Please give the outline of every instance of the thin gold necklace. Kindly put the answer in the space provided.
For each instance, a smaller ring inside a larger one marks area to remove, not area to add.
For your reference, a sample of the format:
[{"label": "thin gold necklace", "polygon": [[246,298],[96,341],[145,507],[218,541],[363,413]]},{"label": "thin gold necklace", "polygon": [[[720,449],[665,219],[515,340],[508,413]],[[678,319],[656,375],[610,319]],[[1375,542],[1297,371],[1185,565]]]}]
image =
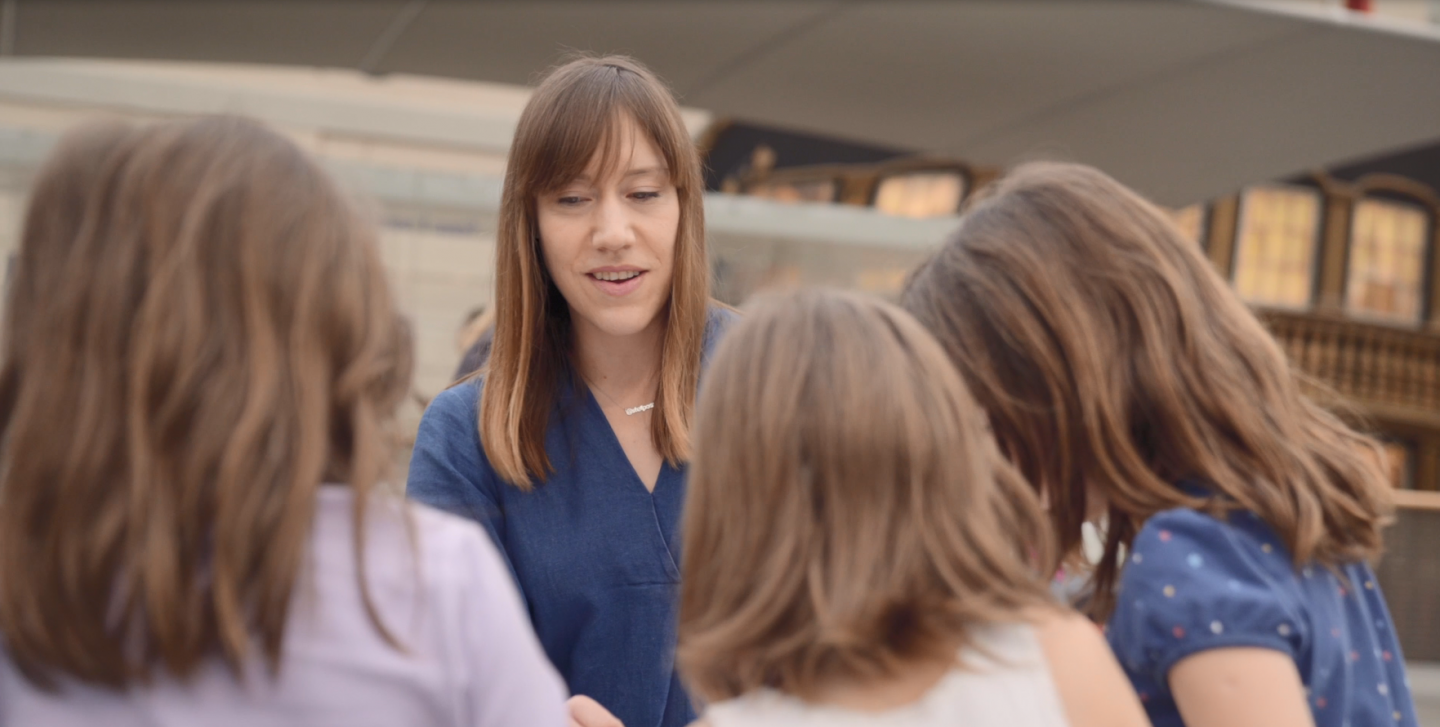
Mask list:
[{"label": "thin gold necklace", "polygon": [[653,409],[655,405],[655,401],[634,407],[624,407],[617,401],[597,385],[582,374],[583,378],[592,391],[597,391],[613,404],[617,407],[622,408],[625,414],[629,416]]}]

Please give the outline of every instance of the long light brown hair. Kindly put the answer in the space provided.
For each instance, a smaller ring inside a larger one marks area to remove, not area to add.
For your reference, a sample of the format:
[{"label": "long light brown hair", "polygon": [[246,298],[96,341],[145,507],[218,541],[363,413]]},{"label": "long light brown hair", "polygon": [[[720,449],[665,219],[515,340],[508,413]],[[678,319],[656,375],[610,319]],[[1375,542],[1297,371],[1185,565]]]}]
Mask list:
[{"label": "long light brown hair", "polygon": [[[765,298],[726,334],[706,375],[697,410],[696,443],[685,510],[678,664],[693,690],[708,701],[731,698],[764,686],[807,697],[826,680],[889,677],[914,660],[953,659],[974,623],[1021,619],[1020,608],[1050,602],[1035,564],[1049,562],[1051,547],[1037,496],[998,451],[979,408],[943,350],[915,320],[894,305],[848,293],[806,291]],[[1038,534],[1023,545],[1015,533]]]},{"label": "long light brown hair", "polygon": [[624,121],[631,118],[656,146],[678,193],[680,212],[669,303],[661,315],[667,316],[651,435],[658,452],[674,466],[690,458],[690,430],[709,300],[709,272],[704,239],[703,185],[699,157],[669,90],[649,71],[631,58],[611,56],[578,58],[555,69],[538,87],[522,113],[510,152],[502,196],[496,255],[496,320],[494,342],[485,377],[477,427],[488,460],[501,477],[524,490],[553,471],[545,450],[545,433],[563,376],[572,369],[569,307],[549,276],[539,247],[536,197],[556,190],[580,175],[597,152],[606,166],[616,164]]},{"label": "long light brown hair", "polygon": [[[1201,253],[1158,208],[1097,170],[1079,165],[1035,164],[1018,168],[969,211],[945,246],[913,275],[901,303],[937,335],[986,409],[1002,447],[1046,498],[1063,553],[1076,553],[1092,489],[1108,502],[1108,530],[1103,557],[1096,570],[1092,615],[1102,618],[1112,609],[1119,554],[1150,515],[1176,507],[1201,508],[1218,515],[1233,507],[1253,511],[1277,531],[1298,563],[1314,560],[1333,564],[1377,555],[1391,503],[1376,444],[1306,398],[1280,347]],[[1184,481],[1212,490],[1218,497],[1197,497],[1184,491]]]},{"label": "long light brown hair", "polygon": [[254,122],[226,116],[137,128],[107,125],[76,131],[63,140],[35,181],[5,315],[0,383],[0,629],[10,656],[30,679],[49,688],[60,675],[116,688],[149,677],[157,667],[183,679],[216,654],[237,672],[258,649],[272,671],[278,669],[290,598],[306,551],[318,487],[323,481],[346,482],[355,491],[356,553],[362,551],[366,497],[391,460],[387,422],[407,389],[411,366],[409,333],[392,304],[370,224],[363,221],[322,171],[293,144]]}]

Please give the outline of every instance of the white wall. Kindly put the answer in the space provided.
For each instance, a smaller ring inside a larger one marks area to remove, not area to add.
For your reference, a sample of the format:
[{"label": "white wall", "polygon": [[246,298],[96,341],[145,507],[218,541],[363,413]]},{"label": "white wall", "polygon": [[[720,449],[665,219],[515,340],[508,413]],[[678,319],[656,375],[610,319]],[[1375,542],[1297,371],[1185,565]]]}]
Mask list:
[{"label": "white wall", "polygon": [[[492,300],[495,221],[509,140],[528,89],[425,79],[372,79],[348,72],[85,61],[0,61],[0,260],[14,250],[25,191],[34,169],[65,129],[101,115],[140,122],[222,110],[260,117],[316,155],[348,187],[371,200],[382,227],[382,252],[400,303],[412,322],[416,340],[415,401],[405,412],[404,427],[411,432],[418,421],[420,405],[449,384],[459,359],[455,335],[467,312]],[[764,200],[715,194],[707,197],[707,226],[719,296],[736,303],[758,288],[778,285],[825,284],[889,294],[953,223],[949,220],[912,220],[884,216],[871,210],[830,205],[785,205]],[[687,122],[698,135],[709,118],[703,111],[686,110]]]}]

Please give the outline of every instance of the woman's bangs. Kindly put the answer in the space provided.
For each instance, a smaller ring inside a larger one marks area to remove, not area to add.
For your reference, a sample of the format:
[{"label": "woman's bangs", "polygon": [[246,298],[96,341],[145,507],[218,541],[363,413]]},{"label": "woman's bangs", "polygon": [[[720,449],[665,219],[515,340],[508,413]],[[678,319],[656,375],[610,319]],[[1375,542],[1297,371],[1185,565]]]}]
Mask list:
[{"label": "woman's bangs", "polygon": [[[556,113],[552,116],[556,121],[544,135],[540,148],[544,150],[542,163],[536,165],[532,188],[533,194],[545,194],[557,191],[589,172],[594,171],[597,179],[606,179],[624,169],[631,159],[621,156],[627,142],[626,133],[645,133],[665,163],[671,178],[675,179],[676,152],[663,124],[643,112],[643,104],[624,102],[622,90],[617,90],[606,98],[596,100],[594,112],[586,114]],[[598,157],[598,169],[590,169]]]}]

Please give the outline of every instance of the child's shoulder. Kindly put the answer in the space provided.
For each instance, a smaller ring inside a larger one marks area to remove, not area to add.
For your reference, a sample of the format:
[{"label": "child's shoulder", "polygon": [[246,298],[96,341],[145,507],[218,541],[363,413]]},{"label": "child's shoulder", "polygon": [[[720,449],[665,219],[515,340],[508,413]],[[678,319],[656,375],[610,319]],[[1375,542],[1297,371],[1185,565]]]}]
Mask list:
[{"label": "child's shoulder", "polygon": [[1153,553],[1156,558],[1181,558],[1194,563],[1193,555],[1203,556],[1207,552],[1241,555],[1289,564],[1288,552],[1283,542],[1269,525],[1254,513],[1247,511],[1233,511],[1219,516],[1191,508],[1177,508],[1157,513],[1146,520],[1132,541],[1131,553]]},{"label": "child's shoulder", "polygon": [[1147,520],[1133,541],[1121,577],[1122,599],[1130,599],[1156,615],[1172,611],[1220,612],[1254,610],[1261,601],[1280,610],[1294,609],[1299,598],[1294,565],[1285,544],[1266,523],[1251,512],[1237,511],[1218,516],[1186,507],[1158,513]]},{"label": "child's shoulder", "polygon": [[1261,647],[1294,655],[1301,652],[1306,637],[1303,601],[1289,554],[1267,524],[1247,512],[1233,512],[1222,518],[1189,508],[1164,511],[1149,518],[1134,539],[1121,575],[1115,608],[1107,625],[1107,637],[1120,660],[1132,674],[1143,675],[1150,689],[1162,691],[1169,668],[1190,653],[1221,647]]}]

